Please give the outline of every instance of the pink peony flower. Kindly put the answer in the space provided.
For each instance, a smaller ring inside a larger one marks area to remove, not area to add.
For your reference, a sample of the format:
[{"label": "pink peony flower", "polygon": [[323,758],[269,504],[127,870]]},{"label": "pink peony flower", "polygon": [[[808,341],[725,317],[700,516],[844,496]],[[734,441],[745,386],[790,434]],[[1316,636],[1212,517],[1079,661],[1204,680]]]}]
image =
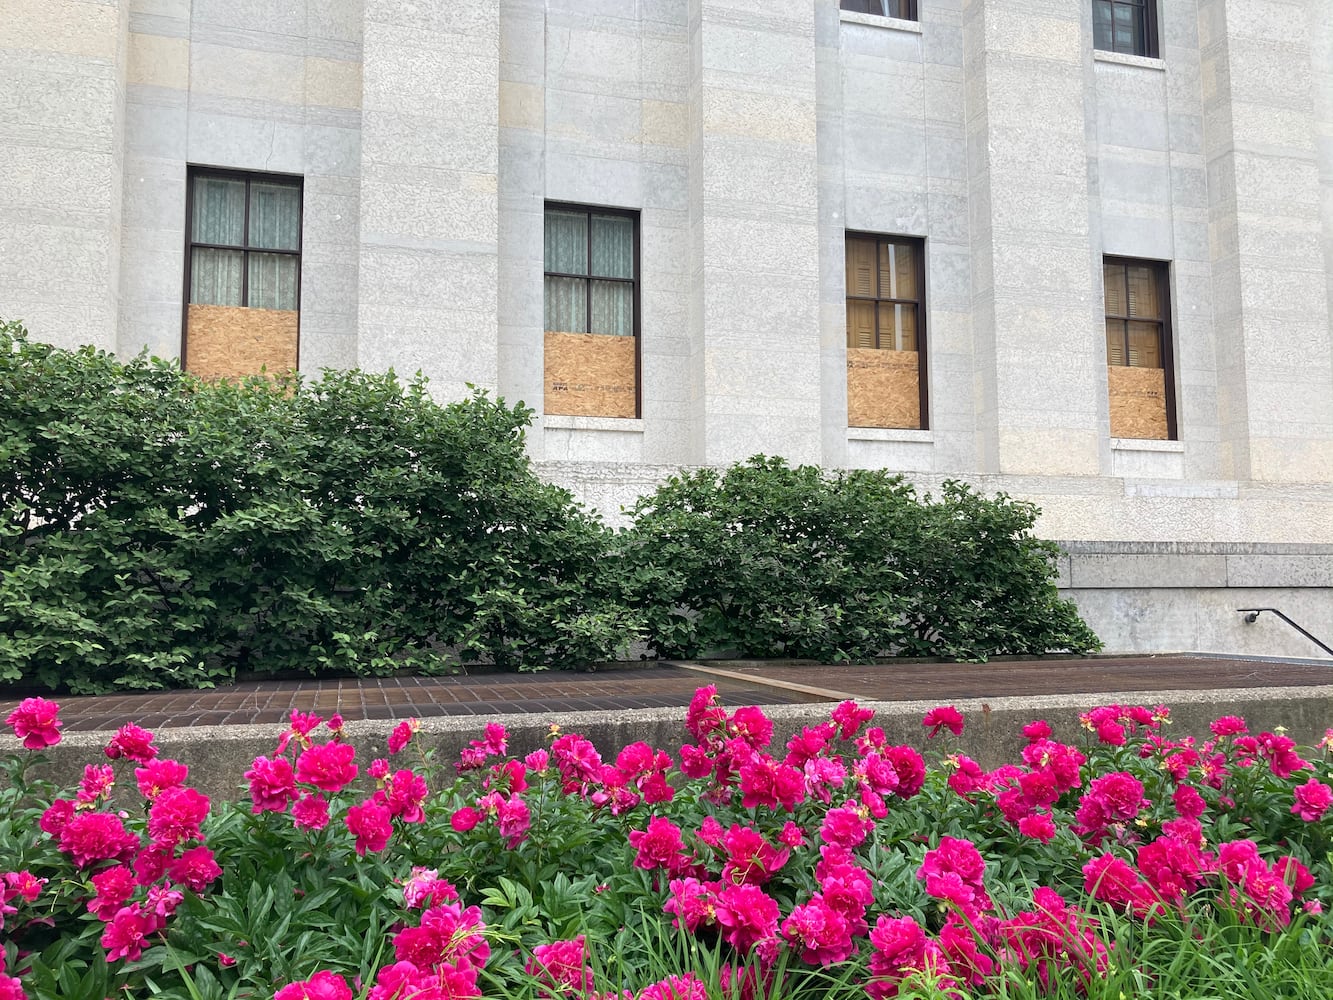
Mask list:
[{"label": "pink peony flower", "polygon": [[902,982],[910,976],[917,975],[942,979],[941,986],[949,986],[949,965],[938,945],[926,938],[924,931],[912,917],[893,918],[882,914],[869,935],[873,950],[868,966],[872,978],[866,983],[866,990],[873,1000],[898,996]]},{"label": "pink peony flower", "polygon": [[1307,823],[1318,821],[1333,803],[1333,790],[1313,778],[1304,784],[1296,787],[1294,791],[1295,801],[1290,811]]},{"label": "pink peony flower", "polygon": [[344,978],[326,970],[321,970],[306,981],[292,983],[279,989],[275,995],[273,1000],[353,1000],[354,995]]},{"label": "pink peony flower", "polygon": [[475,906],[464,908],[451,901],[423,911],[419,927],[404,928],[394,937],[395,954],[399,961],[409,961],[422,970],[447,964],[460,968],[480,969],[489,957],[490,947],[484,936],[484,926],[479,908]]},{"label": "pink peony flower", "polygon": [[717,895],[715,904],[716,920],[721,929],[722,938],[742,953],[746,953],[762,940],[776,936],[779,911],[778,903],[756,885],[726,885]]},{"label": "pink peony flower", "polygon": [[86,765],[80,787],[76,795],[77,802],[87,805],[92,805],[109,794],[115,780],[114,769],[111,765]]},{"label": "pink peony flower", "polygon": [[39,820],[39,828],[54,837],[59,837],[75,813],[77,804],[75,800],[63,799],[55,799],[52,803],[43,813]]},{"label": "pink peony flower", "polygon": [[705,984],[691,971],[682,975],[671,975],[644,988],[638,995],[637,1000],[707,1000],[707,990]]},{"label": "pink peony flower", "polygon": [[760,832],[752,828],[733,824],[720,841],[727,858],[721,873],[722,880],[730,885],[747,884],[760,885],[770,880],[775,873],[785,865],[790,856],[790,850],[786,848],[779,849],[772,847]]},{"label": "pink peony flower", "polygon": [[531,822],[530,810],[521,796],[514,794],[502,800],[496,806],[496,818],[497,828],[502,837],[506,838],[507,846],[512,850],[526,838]]},{"label": "pink peony flower", "polygon": [[251,767],[244,775],[248,780],[252,802],[252,813],[259,814],[268,811],[285,812],[296,792],[294,771],[290,762],[284,757],[269,758],[265,756],[259,756],[253,759]]},{"label": "pink peony flower", "polygon": [[368,799],[349,808],[345,820],[348,830],[356,836],[355,848],[358,855],[363,856],[369,851],[378,852],[384,850],[392,835],[391,813],[388,808],[372,799]]},{"label": "pink peony flower", "polygon": [[153,744],[154,734],[131,722],[121,727],[113,737],[104,751],[107,757],[113,759],[124,758],[142,764],[147,764],[158,755],[158,748]]},{"label": "pink peony flower", "polygon": [[80,867],[88,867],[103,860],[127,861],[140,846],[139,838],[126,830],[119,816],[102,812],[83,812],[74,815],[64,826],[59,835],[59,849],[72,856],[74,863]]},{"label": "pink peony flower", "polygon": [[576,996],[588,996],[593,994],[593,979],[592,970],[588,967],[584,934],[571,939],[557,941],[534,947],[531,958],[525,963],[524,970],[546,987],[539,993],[543,996],[563,995],[570,991]]},{"label": "pink peony flower", "polygon": [[985,862],[976,848],[970,841],[945,836],[941,838],[937,847],[926,852],[923,862],[917,873],[917,878],[924,881],[927,893],[936,898],[953,902],[971,918],[991,907],[991,901],[984,887]]},{"label": "pink peony flower", "polygon": [[898,783],[892,792],[902,799],[909,799],[915,796],[923,787],[925,779],[925,761],[914,748],[904,745],[883,748],[882,755],[897,773]]},{"label": "pink peony flower", "polygon": [[1245,734],[1249,731],[1243,718],[1235,716],[1224,716],[1215,720],[1210,727],[1211,732],[1219,738]]},{"label": "pink peony flower", "polygon": [[411,909],[428,907],[458,899],[458,892],[452,884],[438,877],[438,870],[419,867],[413,867],[411,874],[403,883],[404,905]]},{"label": "pink peony flower", "polygon": [[461,807],[452,814],[450,822],[453,829],[457,832],[463,833],[471,831],[478,825],[483,817],[479,811],[471,807]]},{"label": "pink peony flower", "polygon": [[164,790],[182,785],[188,776],[189,767],[172,759],[151,760],[143,767],[134,769],[139,792],[146,798],[150,800],[154,799]]},{"label": "pink peony flower", "polygon": [[100,940],[101,945],[107,950],[107,962],[120,960],[135,961],[141,957],[145,940],[159,929],[159,923],[155,915],[145,912],[140,906],[126,906],[118,910],[106,925]]},{"label": "pink peony flower", "polygon": [[399,722],[389,736],[387,747],[390,754],[395,755],[406,747],[420,727],[420,721],[414,718]]},{"label": "pink peony flower", "polygon": [[1031,743],[1049,739],[1052,734],[1052,730],[1049,724],[1046,720],[1034,720],[1025,725],[1022,730],[1023,735]]},{"label": "pink peony flower", "polygon": [[955,736],[962,734],[964,727],[964,719],[960,712],[952,705],[936,707],[925,714],[922,721],[922,725],[929,730],[926,737],[935,738],[945,727]]},{"label": "pink peony flower", "polygon": [[841,703],[831,712],[831,720],[838,726],[837,735],[842,741],[853,739],[864,725],[873,719],[875,710],[861,708],[855,701],[849,700]]},{"label": "pink peony flower", "polygon": [[847,803],[842,806],[829,810],[825,815],[820,831],[820,837],[824,843],[846,848],[853,848],[864,842],[873,826],[869,818],[853,803]]},{"label": "pink peony flower", "polygon": [[1206,803],[1201,794],[1193,786],[1181,784],[1173,793],[1173,803],[1179,816],[1183,818],[1198,819],[1207,809]]},{"label": "pink peony flower", "polygon": [[207,886],[221,876],[222,872],[215,860],[213,852],[207,847],[201,845],[186,850],[168,866],[167,873],[170,880],[189,889],[196,894],[202,893]]},{"label": "pink peony flower", "polygon": [[330,818],[328,801],[320,794],[303,792],[292,808],[292,818],[294,826],[298,829],[313,831],[321,830],[328,826]]},{"label": "pink peony flower", "polygon": [[387,783],[385,790],[385,803],[394,817],[399,818],[408,823],[419,823],[425,819],[423,804],[428,793],[426,780],[409,769],[400,769],[394,773]]},{"label": "pink peony flower", "polygon": [[336,742],[312,745],[303,752],[297,760],[295,775],[297,781],[314,786],[327,793],[337,793],[356,778],[359,769],[354,762],[355,749],[351,744]]},{"label": "pink peony flower", "polygon": [[147,826],[150,837],[158,844],[175,845],[187,840],[197,840],[202,838],[201,825],[210,810],[210,799],[192,787],[180,786],[162,791],[154,800],[150,808]]},{"label": "pink peony flower", "polygon": [[13,728],[15,736],[22,740],[26,748],[39,750],[59,743],[61,738],[59,730],[63,724],[58,718],[59,707],[57,703],[38,697],[23,699],[5,720]]},{"label": "pink peony flower", "polygon": [[855,945],[845,916],[838,910],[828,905],[820,894],[816,894],[808,903],[795,906],[781,926],[782,937],[798,952],[802,961],[812,964],[826,965],[846,960],[855,950]]},{"label": "pink peony flower", "polygon": [[682,871],[690,865],[690,859],[684,854],[684,845],[680,828],[666,817],[652,816],[645,831],[631,830],[628,835],[629,844],[635,848],[637,853],[633,863],[635,867],[646,870],[663,869],[670,873]]}]

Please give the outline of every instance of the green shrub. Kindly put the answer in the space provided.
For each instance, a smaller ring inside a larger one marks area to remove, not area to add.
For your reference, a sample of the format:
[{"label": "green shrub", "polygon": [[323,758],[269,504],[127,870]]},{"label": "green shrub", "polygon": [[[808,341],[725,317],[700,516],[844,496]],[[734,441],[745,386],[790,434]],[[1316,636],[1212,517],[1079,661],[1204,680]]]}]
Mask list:
[{"label": "green shrub", "polygon": [[265,674],[290,670],[384,673],[403,668],[440,669],[441,654],[528,669],[605,658],[635,636],[635,626],[595,573],[610,533],[563,491],[534,477],[522,444],[530,411],[479,394],[443,407],[432,402],[421,378],[404,386],[392,373],[326,372],[323,378],[204,383],[163,362],[141,356],[125,364],[89,347],[73,353],[33,342],[13,323],[0,331],[0,679],[82,692],[207,684],[244,670]]},{"label": "green shrub", "polygon": [[918,500],[911,485],[886,472],[861,470],[830,472],[760,456],[722,472],[706,469],[673,478],[634,508],[634,529],[623,537],[624,598],[645,615],[650,644],[664,656],[681,657],[730,648],[746,656],[787,656],[840,662],[886,654],[984,659],[989,656],[1063,650],[1085,652],[1101,646],[1070,604],[1058,598],[1054,582],[1055,545],[1031,536],[1037,508],[1001,495],[988,500],[959,483],[947,483],[939,500]]},{"label": "green shrub", "polygon": [[646,632],[655,651],[673,657],[732,647],[745,655],[847,660],[888,653],[981,659],[995,654],[1094,649],[1099,643],[1053,588],[1052,545],[1031,537],[1036,508],[947,483],[939,501],[918,501],[910,485],[881,471],[828,473],[760,457],[722,472],[704,470],[674,479],[636,506],[634,528],[615,536],[561,489],[534,476],[522,440],[531,412],[483,394],[442,406],[431,401],[422,378],[404,385],[391,373],[327,371],[319,380],[265,378],[209,384],[144,355],[125,363],[90,347],[73,352],[31,342],[18,324],[0,324],[0,680],[80,692],[206,685],[244,673],[434,671],[461,660],[518,669],[574,665],[613,657]]}]

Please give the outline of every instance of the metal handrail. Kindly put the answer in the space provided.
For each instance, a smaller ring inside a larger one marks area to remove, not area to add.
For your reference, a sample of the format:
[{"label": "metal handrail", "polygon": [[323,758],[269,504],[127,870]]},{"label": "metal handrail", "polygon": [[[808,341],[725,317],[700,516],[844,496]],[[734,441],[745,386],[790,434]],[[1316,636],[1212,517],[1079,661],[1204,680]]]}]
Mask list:
[{"label": "metal handrail", "polygon": [[1260,614],[1265,611],[1273,613],[1329,654],[1333,656],[1333,648],[1319,639],[1280,610],[1272,607],[1264,607],[1262,608],[1255,608],[1235,609],[1240,613],[1245,613],[1244,621],[1249,624],[1256,622]]}]

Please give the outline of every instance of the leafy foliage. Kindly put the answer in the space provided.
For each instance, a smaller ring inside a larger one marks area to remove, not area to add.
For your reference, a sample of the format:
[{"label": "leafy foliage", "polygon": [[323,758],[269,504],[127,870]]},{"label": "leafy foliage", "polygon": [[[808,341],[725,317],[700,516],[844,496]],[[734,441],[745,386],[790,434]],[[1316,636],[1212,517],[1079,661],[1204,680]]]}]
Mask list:
[{"label": "leafy foliage", "polygon": [[1070,603],[1058,598],[1054,582],[1056,546],[1031,536],[1038,509],[1002,495],[985,498],[959,482],[946,482],[940,499],[918,499],[911,484],[882,470],[825,471],[760,456],[721,472],[708,468],[672,478],[634,508],[635,528],[626,538],[625,600],[645,616],[650,643],[664,656],[695,656],[710,650],[735,650],[745,656],[814,658],[830,663],[889,654],[973,659],[1056,650],[1088,652],[1101,646]]},{"label": "leafy foliage", "polygon": [[715,650],[839,661],[889,654],[982,659],[996,654],[1095,649],[1099,642],[1053,588],[1052,545],[1031,537],[1036,508],[950,483],[939,500],[918,500],[909,484],[880,471],[823,472],[760,457],[723,471],[702,470],[674,478],[636,506],[634,528],[618,534],[533,472],[522,439],[532,412],[480,393],[443,407],[431,400],[422,377],[404,384],[391,373],[326,371],[319,380],[257,378],[209,384],[144,355],[124,363],[90,347],[73,352],[31,342],[17,324],[0,324],[0,681],[81,693],[212,685],[243,672],[261,676],[293,671],[369,675],[448,669],[461,660],[529,670],[612,659],[644,635],[660,655],[692,656]]},{"label": "leafy foliage", "polygon": [[523,432],[531,412],[478,394],[443,407],[432,402],[421,378],[404,385],[392,373],[326,372],[323,378],[204,383],[155,358],[122,362],[89,347],[73,353],[29,341],[20,327],[0,326],[0,679],[85,693],[137,688],[206,686],[244,671],[265,674],[291,670],[383,674],[405,668],[440,670],[442,652],[513,668],[571,664],[606,657],[635,636],[635,623],[612,598],[596,571],[609,532],[563,490],[536,479],[524,451]]}]

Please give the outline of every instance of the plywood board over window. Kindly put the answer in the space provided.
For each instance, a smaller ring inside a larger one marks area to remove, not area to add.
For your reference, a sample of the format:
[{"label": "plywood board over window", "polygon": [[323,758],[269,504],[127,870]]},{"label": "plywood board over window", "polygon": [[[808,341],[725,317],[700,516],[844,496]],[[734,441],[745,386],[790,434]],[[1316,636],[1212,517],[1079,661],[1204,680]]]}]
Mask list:
[{"label": "plywood board over window", "polygon": [[919,428],[921,424],[919,370],[919,356],[917,352],[858,348],[848,348],[847,356],[848,425],[852,427],[885,428]]},{"label": "plywood board over window", "polygon": [[1108,378],[1111,436],[1122,438],[1167,440],[1170,436],[1167,415],[1165,373],[1163,369],[1121,366],[1108,366]]},{"label": "plywood board over window", "polygon": [[545,336],[545,367],[544,412],[550,414],[634,418],[637,410],[635,340],[622,336],[546,331]]},{"label": "plywood board over window", "polygon": [[190,168],[187,199],[186,296],[182,344],[183,367],[202,378],[236,378],[263,373],[277,375],[296,370],[299,359],[300,254],[302,217],[302,185],[301,178],[204,168]]}]

